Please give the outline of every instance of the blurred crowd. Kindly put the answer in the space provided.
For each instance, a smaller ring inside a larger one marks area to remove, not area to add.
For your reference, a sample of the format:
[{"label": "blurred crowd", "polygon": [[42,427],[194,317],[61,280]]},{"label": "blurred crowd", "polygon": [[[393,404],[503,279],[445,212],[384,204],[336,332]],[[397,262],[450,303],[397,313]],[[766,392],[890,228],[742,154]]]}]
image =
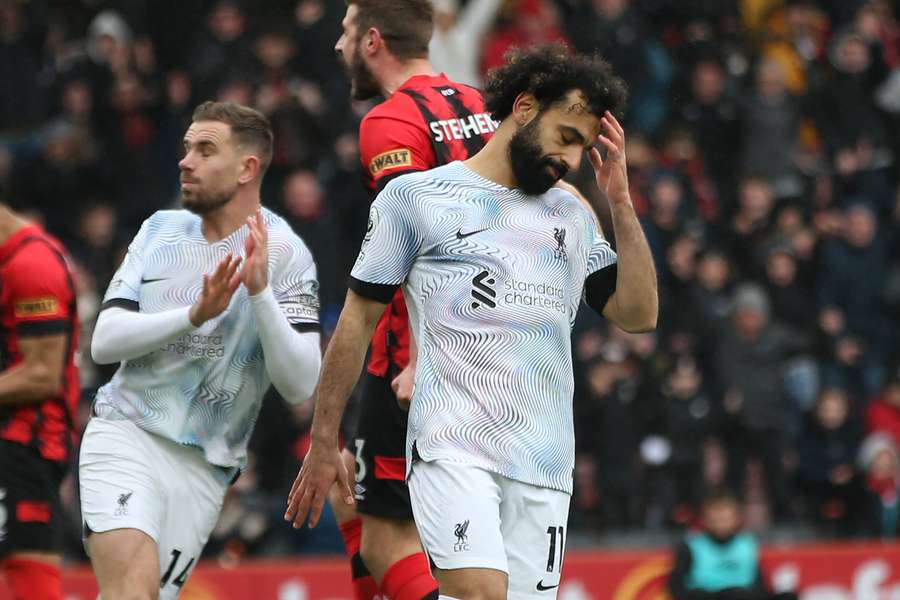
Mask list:
[{"label": "blurred crowd", "polygon": [[[625,335],[583,309],[573,336],[577,381],[575,403],[578,453],[571,525],[575,531],[598,533],[627,527],[671,531],[696,523],[703,488],[725,484],[746,500],[751,529],[804,523],[823,536],[896,537],[900,523],[900,338],[900,238],[900,25],[898,0],[435,0],[436,30],[431,49],[433,65],[453,78],[478,86],[511,46],[562,40],[578,51],[601,53],[630,85],[625,121],[630,185],[659,270],[661,313],[656,334]],[[155,210],[177,205],[180,142],[195,104],[211,98],[253,105],[271,118],[275,132],[275,155],[263,189],[263,202],[287,218],[318,260],[325,333],[334,327],[367,218],[368,195],[363,188],[356,141],[359,119],[373,104],[350,101],[348,83],[333,51],[345,7],[337,0],[179,0],[0,0],[0,181],[6,197],[65,241],[75,260],[85,346],[105,288],[140,222]],[[334,527],[294,533],[280,519],[288,486],[308,445],[309,404],[290,409],[271,394],[258,423],[249,467],[232,490],[207,550],[225,563],[252,555],[342,550]],[[94,389],[110,376],[110,369],[93,366],[83,354],[83,425]],[[70,479],[65,486],[72,514],[72,554],[79,554],[77,488]],[[597,195],[588,167],[575,180],[588,195]],[[600,211],[607,233],[613,235],[607,215]]]}]

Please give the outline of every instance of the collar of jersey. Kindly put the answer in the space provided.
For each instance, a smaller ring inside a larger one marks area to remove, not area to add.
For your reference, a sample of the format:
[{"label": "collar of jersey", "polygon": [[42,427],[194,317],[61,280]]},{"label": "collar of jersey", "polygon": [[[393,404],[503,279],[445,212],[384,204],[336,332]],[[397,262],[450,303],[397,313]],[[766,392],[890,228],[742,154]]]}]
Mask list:
[{"label": "collar of jersey", "polygon": [[398,91],[411,87],[414,87],[414,84],[424,80],[428,80],[439,79],[449,83],[446,76],[443,72],[436,74],[420,74],[414,75],[407,79],[397,90]]},{"label": "collar of jersey", "polygon": [[461,169],[465,171],[469,177],[476,179],[480,182],[496,191],[512,195],[516,197],[528,198],[529,196],[521,190],[517,188],[510,188],[498,183],[483,176],[476,172],[472,169],[465,165],[463,161],[456,161]]}]

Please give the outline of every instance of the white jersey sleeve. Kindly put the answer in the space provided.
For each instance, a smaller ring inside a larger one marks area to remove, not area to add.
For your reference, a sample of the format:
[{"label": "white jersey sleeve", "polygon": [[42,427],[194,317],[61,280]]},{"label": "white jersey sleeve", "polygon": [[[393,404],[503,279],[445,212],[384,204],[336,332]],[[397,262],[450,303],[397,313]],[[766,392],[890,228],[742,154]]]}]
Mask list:
[{"label": "white jersey sleeve", "polygon": [[291,232],[290,238],[282,240],[272,240],[270,244],[275,254],[283,253],[285,259],[279,260],[275,257],[278,270],[272,273],[271,286],[282,313],[291,325],[300,330],[314,329],[318,327],[320,305],[316,266],[310,251],[297,236]]},{"label": "white jersey sleeve", "polygon": [[617,255],[609,243],[603,236],[593,218],[589,218],[585,222],[590,230],[586,239],[591,240],[591,246],[588,257],[587,271],[586,272],[588,276],[607,267],[617,263]]},{"label": "white jersey sleeve", "polygon": [[[142,224],[140,229],[129,245],[126,256],[110,282],[103,300],[103,306],[120,305],[128,305],[132,303],[139,303],[140,297],[140,289],[144,266],[143,253],[152,216]],[[129,308],[137,308],[132,306],[125,306]]]},{"label": "white jersey sleeve", "polygon": [[[402,176],[390,182],[374,201],[370,209],[368,225],[361,249],[351,273],[351,287],[358,292],[372,284],[377,287],[389,286],[391,293],[396,286],[403,283],[422,247],[427,228],[415,201],[418,186],[415,179],[408,176]],[[384,301],[391,297],[388,293]]]}]

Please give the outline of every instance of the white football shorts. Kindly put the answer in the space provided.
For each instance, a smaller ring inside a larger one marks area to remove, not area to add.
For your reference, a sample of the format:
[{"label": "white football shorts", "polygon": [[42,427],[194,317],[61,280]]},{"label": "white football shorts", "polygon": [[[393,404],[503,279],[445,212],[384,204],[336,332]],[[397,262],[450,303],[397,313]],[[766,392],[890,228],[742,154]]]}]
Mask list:
[{"label": "white football shorts", "polygon": [[428,462],[417,460],[413,465],[409,478],[410,495],[415,521],[425,550],[438,569],[489,568],[507,573],[509,582],[508,599],[513,600],[556,598],[563,561],[570,495],[564,492],[516,481],[474,466],[440,460]]},{"label": "white football shorts", "polygon": [[235,473],[234,469],[228,470],[208,464],[202,452],[149,433],[128,420],[110,420],[94,417],[89,421],[82,439],[79,460],[79,471],[82,517],[86,534],[124,528],[132,528],[144,532],[156,541],[158,547],[160,570],[160,599],[175,599],[196,564],[220,513],[225,493]]}]

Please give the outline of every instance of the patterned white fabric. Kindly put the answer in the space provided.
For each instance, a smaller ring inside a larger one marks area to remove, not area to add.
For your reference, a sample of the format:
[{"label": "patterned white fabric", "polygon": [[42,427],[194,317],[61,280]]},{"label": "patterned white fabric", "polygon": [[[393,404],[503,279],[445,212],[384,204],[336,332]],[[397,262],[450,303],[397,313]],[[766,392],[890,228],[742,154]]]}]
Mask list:
[{"label": "patterned white fabric", "polygon": [[616,262],[616,256],[585,207],[569,193],[555,188],[538,197],[502,187],[475,174],[459,161],[429,171],[402,176],[389,184],[372,205],[368,231],[350,281],[359,293],[382,286],[403,284],[413,330],[419,349],[414,396],[409,417],[406,461],[411,464],[413,444],[424,461],[442,459],[474,465],[525,483],[571,492],[574,449],[572,404],[573,382],[570,335],[587,276]]},{"label": "patterned white fabric", "polygon": [[[143,429],[176,442],[202,448],[209,463],[221,466],[244,466],[246,449],[264,394],[270,385],[253,311],[246,287],[240,286],[225,313],[144,356],[122,362],[112,380],[98,391],[95,406],[97,415],[109,419],[129,419]],[[200,297],[203,273],[211,273],[227,253],[245,256],[246,225],[224,239],[210,245],[201,234],[201,218],[187,211],[158,211],[146,221],[129,247],[128,254],[111,282],[104,302],[137,302],[141,313],[156,313],[193,304]],[[309,250],[283,219],[265,208],[263,212],[269,232],[269,282],[282,311],[292,325],[317,324],[319,303],[315,264]]]}]

